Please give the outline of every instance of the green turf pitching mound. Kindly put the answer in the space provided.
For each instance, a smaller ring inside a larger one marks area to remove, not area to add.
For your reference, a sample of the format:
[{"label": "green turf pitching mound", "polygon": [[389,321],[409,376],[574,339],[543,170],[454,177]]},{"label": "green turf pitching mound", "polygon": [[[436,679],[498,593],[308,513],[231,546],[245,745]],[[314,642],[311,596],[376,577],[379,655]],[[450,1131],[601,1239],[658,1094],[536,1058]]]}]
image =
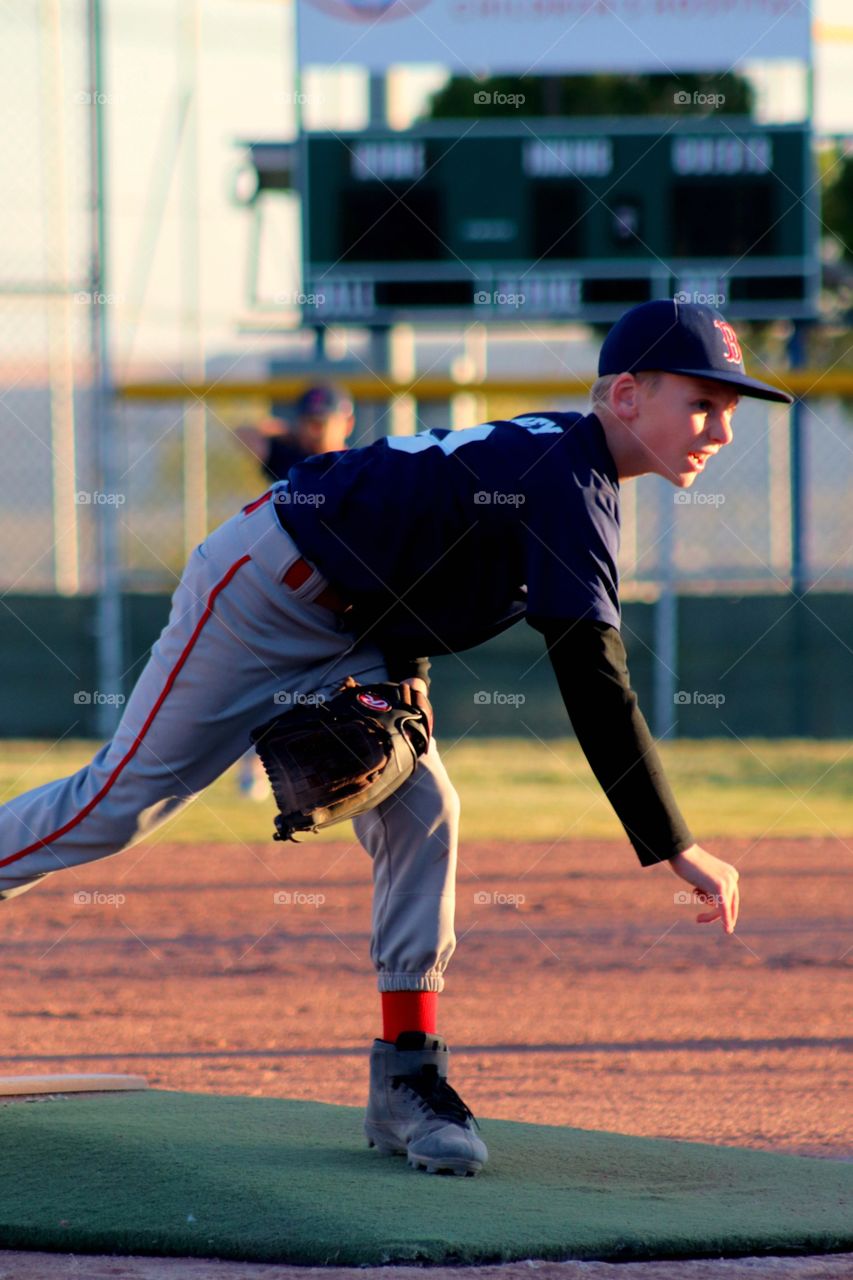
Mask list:
[{"label": "green turf pitching mound", "polygon": [[478,1179],[432,1177],[409,1169],[404,1159],[383,1157],[368,1149],[361,1133],[362,1110],[306,1102],[153,1092],[0,1106],[0,1247],[91,1253],[183,1255],[310,1264],[449,1263],[544,1258],[632,1259],[834,1251],[853,1248],[849,1195],[853,1165],[705,1145],[496,1121],[482,1123],[492,1160]]}]

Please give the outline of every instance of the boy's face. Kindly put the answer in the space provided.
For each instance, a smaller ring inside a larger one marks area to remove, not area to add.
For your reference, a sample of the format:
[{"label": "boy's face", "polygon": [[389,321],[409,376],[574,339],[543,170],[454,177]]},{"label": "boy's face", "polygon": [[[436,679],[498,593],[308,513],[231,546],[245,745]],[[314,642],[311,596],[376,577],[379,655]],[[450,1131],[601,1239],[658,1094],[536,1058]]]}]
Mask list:
[{"label": "boy's face", "polygon": [[713,455],[733,440],[731,421],[740,398],[729,385],[708,379],[663,373],[654,387],[647,382],[635,382],[636,400],[631,428],[637,442],[645,453],[649,471],[660,475],[679,488],[689,488]]}]

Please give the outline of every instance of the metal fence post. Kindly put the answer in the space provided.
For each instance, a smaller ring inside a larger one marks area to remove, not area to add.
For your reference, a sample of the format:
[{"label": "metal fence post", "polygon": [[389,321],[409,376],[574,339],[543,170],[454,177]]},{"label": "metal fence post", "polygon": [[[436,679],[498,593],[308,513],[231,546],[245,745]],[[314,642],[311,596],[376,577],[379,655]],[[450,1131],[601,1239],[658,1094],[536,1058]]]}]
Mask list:
[{"label": "metal fence post", "polygon": [[655,736],[660,739],[671,739],[677,735],[677,710],[676,697],[678,640],[677,631],[677,587],[673,563],[674,551],[675,523],[672,490],[666,481],[658,480],[658,505],[663,528],[659,543],[659,593],[654,608],[653,722]]},{"label": "metal fence post", "polygon": [[92,96],[90,119],[91,214],[91,322],[92,396],[98,479],[102,499],[95,507],[100,565],[96,618],[99,697],[96,710],[96,725],[99,736],[111,737],[120,716],[123,640],[120,586],[120,544],[117,494],[118,474],[107,318],[109,308],[96,300],[106,296],[107,229],[104,165],[104,93],[101,0],[87,0],[89,76]]}]

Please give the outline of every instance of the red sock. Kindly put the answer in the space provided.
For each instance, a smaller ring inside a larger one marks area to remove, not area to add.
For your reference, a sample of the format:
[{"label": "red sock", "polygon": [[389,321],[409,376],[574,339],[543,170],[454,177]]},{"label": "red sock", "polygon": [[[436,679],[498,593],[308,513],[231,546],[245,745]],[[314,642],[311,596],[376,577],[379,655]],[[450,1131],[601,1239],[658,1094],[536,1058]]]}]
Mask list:
[{"label": "red sock", "polygon": [[381,997],[383,1024],[383,1040],[394,1042],[403,1031],[421,1031],[432,1035],[436,1034],[437,1006],[437,992],[413,990],[382,992]]}]

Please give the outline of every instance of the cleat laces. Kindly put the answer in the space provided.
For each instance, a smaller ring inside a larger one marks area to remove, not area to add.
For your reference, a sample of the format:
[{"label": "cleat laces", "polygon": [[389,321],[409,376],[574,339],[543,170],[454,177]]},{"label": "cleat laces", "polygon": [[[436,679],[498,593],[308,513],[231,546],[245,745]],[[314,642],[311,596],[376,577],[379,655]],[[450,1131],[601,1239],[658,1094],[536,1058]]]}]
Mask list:
[{"label": "cleat laces", "polygon": [[474,1114],[433,1064],[426,1064],[415,1074],[393,1077],[393,1087],[405,1086],[419,1098],[419,1105],[424,1112],[430,1111],[439,1117],[464,1126],[469,1118],[479,1130],[479,1125]]}]

